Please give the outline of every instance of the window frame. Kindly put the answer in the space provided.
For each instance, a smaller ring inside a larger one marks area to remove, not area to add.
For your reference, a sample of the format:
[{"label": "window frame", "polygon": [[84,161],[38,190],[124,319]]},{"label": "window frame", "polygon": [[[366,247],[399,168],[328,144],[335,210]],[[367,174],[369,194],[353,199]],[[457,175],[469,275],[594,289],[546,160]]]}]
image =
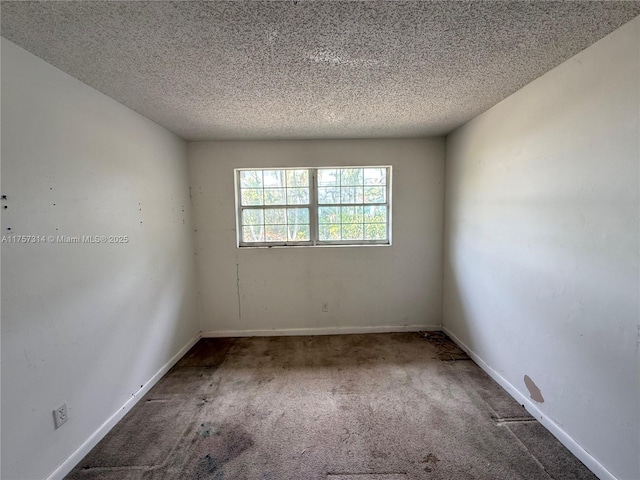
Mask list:
[{"label": "window frame", "polygon": [[[236,248],[243,248],[333,247],[343,246],[392,246],[392,165],[368,165],[347,165],[308,167],[297,166],[277,167],[253,167],[234,168],[235,215],[236,219]],[[318,199],[318,179],[317,171],[323,169],[351,169],[386,168],[386,184],[385,203],[349,203],[319,204]],[[307,170],[309,174],[309,204],[259,205],[251,205],[243,206],[241,199],[241,171],[271,171],[273,170]],[[386,222],[386,228],[387,238],[383,240],[319,240],[319,225],[318,212],[319,207],[326,206],[340,207],[345,206],[360,206],[365,207],[370,205],[385,206],[387,211]],[[244,210],[264,210],[270,208],[309,208],[309,222],[310,241],[281,241],[247,242],[242,241],[243,226],[242,221],[242,214]]]}]

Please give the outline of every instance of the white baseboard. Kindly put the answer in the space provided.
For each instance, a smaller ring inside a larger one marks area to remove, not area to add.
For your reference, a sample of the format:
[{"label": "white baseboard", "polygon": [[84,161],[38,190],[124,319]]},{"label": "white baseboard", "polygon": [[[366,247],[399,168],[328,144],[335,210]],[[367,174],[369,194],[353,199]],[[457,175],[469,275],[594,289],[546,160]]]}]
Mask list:
[{"label": "white baseboard", "polygon": [[106,421],[74,452],[45,479],[47,480],[60,480],[64,478],[106,435],[131,409],[197,342],[201,337],[200,333],[192,339],[163,366],[121,407]]},{"label": "white baseboard", "polygon": [[567,433],[556,423],[551,419],[543,414],[531,400],[519,391],[501,375],[490,366],[452,332],[446,327],[442,325],[442,330],[446,334],[462,349],[471,357],[473,361],[504,389],[548,430],[574,455],[601,480],[617,480],[617,478],[583,448]]},{"label": "white baseboard", "polygon": [[277,336],[300,336],[323,335],[357,334],[378,333],[408,332],[427,331],[441,331],[441,325],[407,325],[403,326],[380,326],[358,327],[334,327],[312,328],[279,329],[257,330],[237,330],[215,331],[204,331],[200,333],[203,338],[230,337]]}]

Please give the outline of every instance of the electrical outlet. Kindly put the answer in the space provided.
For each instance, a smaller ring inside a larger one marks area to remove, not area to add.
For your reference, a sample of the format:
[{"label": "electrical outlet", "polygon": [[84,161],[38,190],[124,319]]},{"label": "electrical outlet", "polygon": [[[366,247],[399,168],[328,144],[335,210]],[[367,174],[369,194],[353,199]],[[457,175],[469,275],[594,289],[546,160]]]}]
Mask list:
[{"label": "electrical outlet", "polygon": [[61,405],[55,409],[53,411],[55,426],[56,430],[65,423],[68,419],[68,414],[66,402]]},{"label": "electrical outlet", "polygon": [[321,309],[321,311],[326,313],[327,312],[329,311],[329,303],[327,302],[322,302]]}]

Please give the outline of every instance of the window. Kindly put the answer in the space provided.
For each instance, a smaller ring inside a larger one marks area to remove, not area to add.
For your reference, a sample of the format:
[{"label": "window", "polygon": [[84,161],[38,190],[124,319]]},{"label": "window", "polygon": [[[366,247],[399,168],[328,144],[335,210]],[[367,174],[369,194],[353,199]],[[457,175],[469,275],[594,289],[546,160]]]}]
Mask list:
[{"label": "window", "polygon": [[284,168],[272,169],[235,169],[236,189],[238,246],[351,245],[391,244],[391,166],[368,166],[363,167]]}]

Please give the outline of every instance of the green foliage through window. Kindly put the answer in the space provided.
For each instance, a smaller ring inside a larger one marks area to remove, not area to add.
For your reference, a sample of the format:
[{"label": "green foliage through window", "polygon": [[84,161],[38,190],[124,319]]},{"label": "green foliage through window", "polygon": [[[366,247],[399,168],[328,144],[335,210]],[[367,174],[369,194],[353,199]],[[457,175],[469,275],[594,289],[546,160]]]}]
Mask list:
[{"label": "green foliage through window", "polygon": [[366,167],[296,168],[270,169],[237,169],[239,246],[281,245],[356,244],[388,244],[390,240],[390,167]]}]

